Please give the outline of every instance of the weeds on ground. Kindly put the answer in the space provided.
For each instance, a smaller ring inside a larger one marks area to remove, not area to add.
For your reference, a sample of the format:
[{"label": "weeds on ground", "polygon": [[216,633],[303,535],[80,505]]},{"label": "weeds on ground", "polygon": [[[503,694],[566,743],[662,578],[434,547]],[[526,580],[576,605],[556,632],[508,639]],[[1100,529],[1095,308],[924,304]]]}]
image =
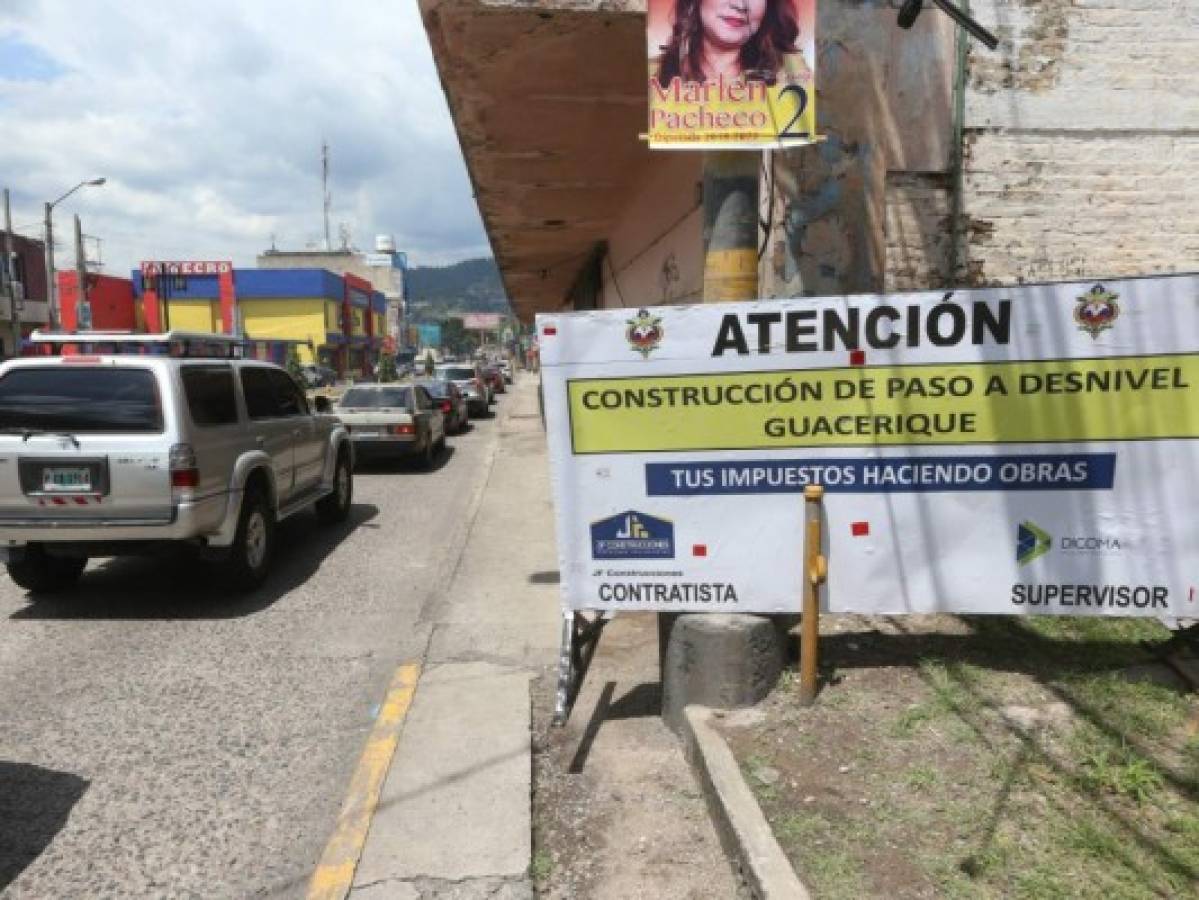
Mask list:
[{"label": "weeds on ground", "polygon": [[530,877],[536,882],[543,882],[549,877],[553,869],[553,861],[551,855],[546,850],[537,850],[534,854],[531,860],[529,869]]},{"label": "weeds on ground", "polygon": [[1152,763],[1139,754],[1122,738],[1114,740],[1100,733],[1092,727],[1078,727],[1071,739],[1078,763],[1076,779],[1082,788],[1092,792],[1105,792],[1128,796],[1141,805],[1152,799],[1164,786],[1164,778]]},{"label": "weeds on ground", "polygon": [[[966,661],[941,654],[921,658],[913,668],[918,678],[856,679],[838,703],[823,694],[816,717],[806,719],[803,728],[820,727],[821,740],[811,750],[829,772],[854,759],[853,770],[833,793],[845,803],[818,811],[800,803],[805,792],[820,793],[818,784],[788,790],[786,752],[795,753],[797,739],[773,762],[785,775],[769,792],[755,786],[778,837],[818,897],[925,896],[1007,898],[1199,896],[1199,726],[1194,701],[1167,685],[1130,679],[1126,669],[1152,661],[1139,642],[1165,635],[1158,622],[1046,617],[1026,620],[970,620],[978,638]],[[901,848],[898,864],[912,869],[900,875],[877,860],[880,848]],[[1040,714],[1028,728],[1013,722],[1009,704]],[[765,760],[753,756],[746,768],[750,782]],[[857,806],[858,789],[871,800],[868,814]]]}]

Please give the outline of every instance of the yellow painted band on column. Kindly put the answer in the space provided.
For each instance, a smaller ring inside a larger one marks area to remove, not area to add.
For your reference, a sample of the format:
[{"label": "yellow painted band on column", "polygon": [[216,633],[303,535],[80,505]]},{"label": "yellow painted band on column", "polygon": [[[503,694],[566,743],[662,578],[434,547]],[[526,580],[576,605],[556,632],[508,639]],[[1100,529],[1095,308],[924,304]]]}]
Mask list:
[{"label": "yellow painted band on column", "polygon": [[[702,450],[1075,442],[1199,438],[1199,353],[1162,356],[874,367],[577,380],[568,383],[573,450],[575,454]],[[970,385],[967,396],[952,394]]]},{"label": "yellow painted band on column", "polygon": [[753,248],[737,248],[710,251],[705,255],[704,292],[706,302],[737,301],[755,297],[757,292],[757,254]]},{"label": "yellow painted band on column", "polygon": [[311,878],[307,895],[308,900],[343,900],[351,888],[355,872],[404,721],[411,704],[421,670],[419,662],[402,664],[396,671],[367,743],[354,774],[335,829]]}]

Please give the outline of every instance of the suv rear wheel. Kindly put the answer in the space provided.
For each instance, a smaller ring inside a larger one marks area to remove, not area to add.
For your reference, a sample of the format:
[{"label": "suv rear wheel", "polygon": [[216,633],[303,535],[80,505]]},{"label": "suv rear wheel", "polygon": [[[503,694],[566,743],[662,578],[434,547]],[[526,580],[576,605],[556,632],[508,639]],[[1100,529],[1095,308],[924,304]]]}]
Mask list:
[{"label": "suv rear wheel", "polygon": [[27,547],[21,561],[7,563],[8,574],[16,584],[34,594],[49,594],[63,591],[75,585],[87,564],[87,557],[54,557],[47,555],[41,546],[32,545]]},{"label": "suv rear wheel", "polygon": [[244,496],[237,529],[229,557],[229,574],[234,587],[240,590],[250,590],[262,584],[268,573],[274,549],[275,520],[265,493],[259,488],[251,488]]},{"label": "suv rear wheel", "polygon": [[333,492],[315,503],[315,509],[320,524],[330,525],[343,522],[348,518],[352,502],[353,482],[348,452],[343,450],[338,453],[333,482]]}]

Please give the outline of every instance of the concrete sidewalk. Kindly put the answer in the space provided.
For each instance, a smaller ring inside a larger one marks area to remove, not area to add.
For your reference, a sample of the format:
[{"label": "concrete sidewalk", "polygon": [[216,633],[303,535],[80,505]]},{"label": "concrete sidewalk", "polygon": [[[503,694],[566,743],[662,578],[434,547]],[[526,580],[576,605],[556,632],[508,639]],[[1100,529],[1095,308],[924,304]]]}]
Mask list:
[{"label": "concrete sidewalk", "polygon": [[463,552],[445,590],[428,601],[421,620],[433,626],[424,667],[355,875],[352,896],[359,898],[531,898],[528,870],[531,854],[531,799],[530,678],[555,662],[558,637],[557,564],[545,440],[538,410],[536,377],[525,373],[499,403],[499,434],[483,486],[471,506]]}]

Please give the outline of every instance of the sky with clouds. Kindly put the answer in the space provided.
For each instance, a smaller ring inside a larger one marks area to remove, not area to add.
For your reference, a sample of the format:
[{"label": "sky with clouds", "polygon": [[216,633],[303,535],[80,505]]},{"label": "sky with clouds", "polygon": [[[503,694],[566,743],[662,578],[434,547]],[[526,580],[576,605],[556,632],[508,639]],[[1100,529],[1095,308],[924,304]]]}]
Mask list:
[{"label": "sky with clouds", "polygon": [[413,265],[440,264],[490,253],[415,0],[0,0],[0,185],[12,191],[15,230],[39,237],[42,206],[85,178],[105,176],[107,185],[82,189],[54,209],[56,242],[66,263],[72,213],[81,215],[86,233],[100,237],[106,272],[123,273],[143,259],[229,259],[246,266],[275,239],[280,249],[300,249],[323,237],[319,148],[323,137],[331,146],[334,242],[344,221],[355,245],[370,250],[375,234],[392,234]]}]

